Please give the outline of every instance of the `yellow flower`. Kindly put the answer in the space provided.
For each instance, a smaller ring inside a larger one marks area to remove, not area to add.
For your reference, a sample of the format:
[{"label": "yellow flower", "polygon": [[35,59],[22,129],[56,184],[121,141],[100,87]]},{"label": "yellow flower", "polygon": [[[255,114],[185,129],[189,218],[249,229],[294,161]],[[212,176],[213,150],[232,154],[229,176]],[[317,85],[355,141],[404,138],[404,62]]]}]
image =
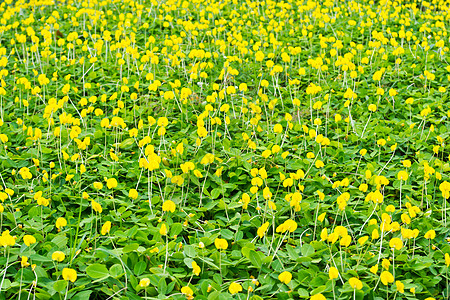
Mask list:
[{"label": "yellow flower", "polygon": [[214,243],[216,247],[216,248],[220,250],[220,249],[225,250],[228,248],[228,244],[227,240],[219,238],[216,238],[214,242]]},{"label": "yellow flower", "polygon": [[181,293],[185,294],[188,297],[192,297],[193,295],[193,291],[189,286],[185,286],[181,288]]},{"label": "yellow flower", "polygon": [[28,262],[28,257],[24,256],[22,256],[21,259],[21,265],[22,267],[26,267],[30,265]]},{"label": "yellow flower", "polygon": [[396,281],[395,283],[396,287],[396,290],[401,293],[404,293],[404,284],[400,281]]},{"label": "yellow flower", "polygon": [[403,247],[403,243],[401,239],[399,238],[392,238],[389,243],[389,246],[392,248],[396,248],[394,249],[399,250]]},{"label": "yellow flower", "polygon": [[219,170],[218,168],[214,174],[219,177],[223,174],[222,173],[224,167],[220,167]]},{"label": "yellow flower", "polygon": [[368,190],[368,185],[366,183],[362,183],[359,187],[359,190],[364,193]]},{"label": "yellow flower", "polygon": [[195,169],[195,164],[191,162],[187,162],[185,163],[180,165],[181,170],[182,168],[183,173],[190,173],[188,172]]},{"label": "yellow flower", "polygon": [[333,232],[328,236],[327,240],[333,244],[336,243],[337,239],[338,241],[339,235],[339,234],[335,232]]},{"label": "yellow flower", "polygon": [[36,243],[36,240],[34,236],[30,235],[25,235],[23,238],[23,240],[26,246],[30,246],[32,244]]},{"label": "yellow flower", "polygon": [[229,287],[229,291],[231,294],[235,294],[241,292],[243,290],[241,284],[234,282],[232,283],[231,283]]},{"label": "yellow flower", "polygon": [[326,300],[326,297],[322,295],[324,294],[319,293],[318,294],[312,295],[310,298],[310,300]]},{"label": "yellow flower", "polygon": [[338,234],[340,237],[344,237],[348,235],[348,231],[346,227],[342,226],[336,226],[336,229],[335,227],[334,232]]},{"label": "yellow flower", "polygon": [[93,200],[91,202],[92,207],[94,211],[101,214],[102,212],[102,208],[100,204]]},{"label": "yellow flower", "polygon": [[397,176],[398,180],[402,180],[404,181],[408,180],[409,175],[408,172],[407,172],[403,170],[402,170],[400,171],[399,171]]},{"label": "yellow flower", "polygon": [[340,241],[340,245],[343,246],[348,247],[350,245],[351,241],[351,236],[349,235],[345,235],[347,236],[342,237]]},{"label": "yellow flower", "polygon": [[379,237],[379,233],[377,229],[374,229],[372,232],[372,236],[371,234],[372,240],[380,238]]},{"label": "yellow flower", "polygon": [[387,270],[389,269],[390,265],[390,261],[387,259],[383,259],[382,262],[382,267]]},{"label": "yellow flower", "polygon": [[298,225],[294,220],[289,219],[284,222],[284,223],[280,225],[276,228],[276,232],[280,233],[278,232],[284,233],[289,230],[289,232],[293,232],[297,229]]},{"label": "yellow flower", "polygon": [[274,153],[279,153],[281,149],[280,146],[276,145],[274,145],[271,150],[273,154]]},{"label": "yellow flower", "polygon": [[261,153],[263,154],[261,154],[263,158],[267,158],[272,154],[271,150],[267,149],[266,150]]},{"label": "yellow flower", "polygon": [[257,51],[255,54],[255,60],[261,62],[264,58],[265,55],[264,54],[262,51]]},{"label": "yellow flower", "polygon": [[103,184],[100,182],[94,182],[93,185],[94,188],[98,190],[102,189],[103,188]]},{"label": "yellow flower", "polygon": [[430,240],[434,239],[436,235],[435,230],[430,230],[426,232],[424,236],[426,239],[430,239]]},{"label": "yellow flower", "polygon": [[394,282],[394,278],[392,274],[388,271],[383,271],[380,276],[381,281],[384,285],[388,285],[388,283],[392,283]]},{"label": "yellow flower", "polygon": [[385,210],[386,212],[390,212],[391,213],[395,212],[395,207],[392,205],[388,205]]},{"label": "yellow flower", "polygon": [[368,110],[372,112],[375,112],[377,110],[377,106],[375,104],[371,104],[368,106]]},{"label": "yellow flower", "polygon": [[70,268],[64,268],[62,272],[62,277],[63,275],[64,280],[68,281],[75,282],[77,278],[77,274],[75,270]]},{"label": "yellow flower", "polygon": [[401,216],[401,218],[402,222],[406,224],[410,224],[411,220],[411,218],[405,213],[404,212]]},{"label": "yellow flower", "polygon": [[450,197],[450,183],[446,181],[445,181],[441,183],[439,187],[440,191],[441,191],[444,198],[447,199]]},{"label": "yellow flower", "polygon": [[320,160],[316,160],[315,165],[316,168],[320,168],[324,167],[324,163]]},{"label": "yellow flower", "polygon": [[150,279],[148,278],[144,278],[140,280],[139,285],[139,286],[144,288],[149,286],[150,284]]},{"label": "yellow flower", "polygon": [[163,236],[167,235],[168,231],[167,227],[165,223],[164,222],[161,226],[160,231],[159,229],[159,233]]},{"label": "yellow flower", "polygon": [[129,192],[128,196],[133,199],[136,200],[138,196],[138,193],[136,189],[130,189]]},{"label": "yellow flower", "polygon": [[116,179],[114,178],[111,178],[107,179],[107,186],[109,189],[113,189],[113,188],[117,187],[118,183]]},{"label": "yellow flower", "polygon": [[158,126],[167,127],[167,126],[169,123],[168,119],[165,117],[159,117],[157,123]]},{"label": "yellow flower", "polygon": [[56,226],[59,230],[60,229],[68,224],[67,223],[67,222],[65,218],[61,217],[57,219],[56,222]]},{"label": "yellow flower", "polygon": [[276,210],[276,206],[274,202],[272,201],[268,201],[268,205],[270,209],[275,210]]},{"label": "yellow flower", "polygon": [[169,211],[173,213],[174,211],[175,213],[176,206],[174,202],[170,200],[166,200],[166,202],[165,200],[162,207],[163,211],[167,212]]},{"label": "yellow flower", "polygon": [[195,261],[192,262],[193,273],[198,276],[200,274],[201,270],[201,269]]},{"label": "yellow flower", "polygon": [[266,199],[267,200],[272,198],[272,193],[269,188],[270,187],[265,187],[263,190],[263,195],[264,199]]},{"label": "yellow flower", "polygon": [[24,167],[22,167],[19,171],[19,173],[23,179],[30,179],[32,178],[32,174],[29,169],[30,168]]},{"label": "yellow flower", "polygon": [[198,178],[203,178],[203,176],[201,172],[197,169],[196,169],[193,171],[195,176]]},{"label": "yellow flower", "polygon": [[350,286],[354,289],[360,290],[361,288],[362,290],[363,285],[361,281],[357,278],[355,277],[351,277],[353,278],[350,278],[348,282],[349,282]]},{"label": "yellow flower", "polygon": [[290,272],[286,271],[282,272],[278,277],[278,278],[282,283],[289,284],[289,282],[290,282],[292,278],[292,274]]},{"label": "yellow flower", "polygon": [[384,139],[380,139],[378,140],[377,141],[377,145],[384,146],[386,144],[386,140]]},{"label": "yellow flower", "polygon": [[402,164],[403,166],[408,168],[411,167],[411,161],[409,160],[406,160],[402,161]]},{"label": "yellow flower", "polygon": [[447,253],[445,253],[445,263],[448,268],[450,265],[450,255]]},{"label": "yellow flower", "polygon": [[274,127],[274,132],[277,133],[281,133],[283,130],[283,128],[281,124],[276,124]]},{"label": "yellow flower", "polygon": [[308,159],[313,159],[315,156],[316,155],[312,152],[308,152],[306,155]]},{"label": "yellow flower", "polygon": [[326,215],[326,212],[323,213],[318,216],[318,221],[323,222],[324,219]]},{"label": "yellow flower", "polygon": [[60,262],[64,260],[65,258],[65,254],[63,252],[59,251],[56,251],[52,253],[52,260],[54,260]]},{"label": "yellow flower", "polygon": [[378,270],[378,265],[375,265],[371,267],[370,270],[371,273],[376,274]]},{"label": "yellow flower", "polygon": [[243,209],[247,209],[251,199],[250,200],[250,196],[246,193],[244,193],[242,194],[242,198],[241,202],[243,202]]},{"label": "yellow flower", "polygon": [[263,237],[269,226],[270,225],[269,222],[267,222],[263,224],[258,228],[257,233],[260,238],[264,238]]},{"label": "yellow flower", "polygon": [[104,235],[105,235],[110,232],[111,227],[111,223],[110,221],[106,221],[103,225],[101,230],[101,234]]},{"label": "yellow flower", "polygon": [[358,242],[361,246],[365,244],[365,243],[368,239],[370,237],[366,236],[364,236],[360,238],[359,237]]},{"label": "yellow flower", "polygon": [[330,267],[329,272],[329,278],[332,280],[338,278],[339,274],[339,273],[338,269],[334,267]]}]

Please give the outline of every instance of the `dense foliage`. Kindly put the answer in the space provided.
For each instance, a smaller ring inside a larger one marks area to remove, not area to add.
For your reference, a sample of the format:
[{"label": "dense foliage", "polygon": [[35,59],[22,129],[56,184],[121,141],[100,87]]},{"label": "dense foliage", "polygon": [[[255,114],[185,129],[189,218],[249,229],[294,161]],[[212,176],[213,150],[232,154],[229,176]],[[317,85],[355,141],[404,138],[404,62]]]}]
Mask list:
[{"label": "dense foliage", "polygon": [[289,298],[328,299],[449,299],[450,242],[448,225],[450,186],[449,105],[448,94],[450,76],[448,31],[450,1],[339,1],[165,0],[106,0],[102,1],[6,0],[0,4],[0,234],[0,299],[250,299]]}]

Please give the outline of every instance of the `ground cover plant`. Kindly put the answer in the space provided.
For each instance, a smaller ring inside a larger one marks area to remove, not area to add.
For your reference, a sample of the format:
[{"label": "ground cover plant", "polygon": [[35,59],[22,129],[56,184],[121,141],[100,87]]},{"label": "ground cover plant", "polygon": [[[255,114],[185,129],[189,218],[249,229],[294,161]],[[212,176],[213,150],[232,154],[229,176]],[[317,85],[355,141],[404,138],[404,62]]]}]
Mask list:
[{"label": "ground cover plant", "polygon": [[450,241],[449,237],[450,149],[448,145],[450,108],[448,97],[450,74],[448,31],[450,1],[321,1],[107,0],[99,1],[7,0],[0,3],[0,299],[358,299],[449,299]]}]

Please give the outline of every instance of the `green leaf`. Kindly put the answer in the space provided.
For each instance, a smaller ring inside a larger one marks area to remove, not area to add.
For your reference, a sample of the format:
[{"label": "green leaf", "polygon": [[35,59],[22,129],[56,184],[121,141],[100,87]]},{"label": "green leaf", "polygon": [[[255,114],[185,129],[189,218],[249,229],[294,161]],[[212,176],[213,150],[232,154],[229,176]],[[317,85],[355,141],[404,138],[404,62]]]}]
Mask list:
[{"label": "green leaf", "polygon": [[186,245],[184,248],[184,254],[189,257],[193,258],[197,255],[194,246],[190,245]]},{"label": "green leaf", "polygon": [[288,245],[287,244],[286,248],[290,258],[293,260],[296,260],[299,256],[299,255],[292,246]]},{"label": "green leaf", "polygon": [[90,299],[90,296],[93,291],[91,290],[85,290],[87,291],[82,291],[78,293],[70,299],[73,300],[83,300]]},{"label": "green leaf", "polygon": [[164,277],[160,279],[158,283],[158,291],[160,295],[164,295],[166,294],[167,286],[165,278]]},{"label": "green leaf", "polygon": [[137,250],[139,248],[139,244],[135,243],[131,243],[133,244],[128,245],[123,248],[123,253],[127,253]]},{"label": "green leaf", "polygon": [[122,265],[118,264],[114,264],[114,265],[110,267],[110,275],[113,277],[117,277],[123,274],[124,273]]},{"label": "green leaf", "polygon": [[119,148],[122,149],[128,149],[132,147],[134,143],[134,139],[133,138],[129,138],[125,140],[120,143]]},{"label": "green leaf", "polygon": [[48,258],[38,254],[32,254],[30,257],[31,260],[39,262],[51,262],[51,259]]},{"label": "green leaf", "polygon": [[309,297],[309,295],[308,291],[302,288],[299,288],[298,291],[299,297]]},{"label": "green leaf", "polygon": [[53,243],[60,249],[64,248],[67,244],[68,240],[68,238],[62,235],[58,235],[50,241]]},{"label": "green leaf", "polygon": [[141,300],[142,298],[131,292],[126,292],[127,297],[132,300]]},{"label": "green leaf", "polygon": [[307,257],[312,255],[315,251],[314,247],[308,244],[304,244],[301,249],[301,251],[302,255]]},{"label": "green leaf", "polygon": [[39,215],[40,214],[40,210],[39,207],[35,206],[36,207],[33,207],[29,210],[28,215],[31,219],[32,218]]},{"label": "green leaf", "polygon": [[192,268],[192,262],[194,262],[194,260],[190,258],[184,258],[184,260],[183,260],[186,265],[188,268]]},{"label": "green leaf", "polygon": [[144,261],[139,261],[138,263],[134,265],[134,271],[135,275],[139,276],[140,275],[144,272],[147,266],[146,262]]},{"label": "green leaf", "polygon": [[250,250],[249,254],[249,258],[253,266],[257,267],[258,269],[261,268],[262,264],[262,260],[258,253],[254,250]]},{"label": "green leaf", "polygon": [[171,227],[170,234],[172,236],[178,235],[182,232],[183,228],[182,224],[178,223],[173,223]]},{"label": "green leaf", "polygon": [[216,188],[212,190],[211,194],[211,198],[213,199],[217,199],[221,193],[221,189],[217,188]]},{"label": "green leaf", "polygon": [[150,270],[150,272],[154,274],[158,274],[162,275],[163,274],[163,270],[161,268],[157,267],[151,267]]},{"label": "green leaf", "polygon": [[220,294],[220,291],[213,291],[215,292],[210,293],[208,297],[208,300],[217,299],[221,299],[219,298]]},{"label": "green leaf", "polygon": [[57,280],[53,285],[54,290],[60,293],[64,293],[66,289],[68,282],[65,280]]},{"label": "green leaf", "polygon": [[222,229],[221,232],[222,238],[229,240],[233,239],[234,235],[234,233],[228,229]]},{"label": "green leaf", "polygon": [[327,286],[324,285],[320,286],[312,291],[311,292],[312,296],[313,295],[324,292],[326,288],[326,287]]},{"label": "green leaf", "polygon": [[47,154],[49,154],[53,152],[53,150],[48,148],[44,146],[42,146],[41,149],[42,153]]},{"label": "green leaf", "polygon": [[99,264],[95,264],[88,266],[86,269],[86,274],[92,278],[96,279],[100,278],[104,278],[110,276],[109,272],[105,265]]}]

